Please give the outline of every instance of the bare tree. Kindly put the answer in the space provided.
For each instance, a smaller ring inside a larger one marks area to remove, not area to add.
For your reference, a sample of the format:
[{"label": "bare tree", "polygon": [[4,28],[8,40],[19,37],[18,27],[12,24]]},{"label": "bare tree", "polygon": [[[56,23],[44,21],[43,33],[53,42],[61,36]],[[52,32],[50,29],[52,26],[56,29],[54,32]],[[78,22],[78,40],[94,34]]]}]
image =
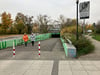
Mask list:
[{"label": "bare tree", "polygon": [[48,31],[48,25],[51,20],[50,17],[49,17],[46,15],[40,15],[38,16],[37,17],[37,21],[40,27],[40,32],[43,33],[47,33]]},{"label": "bare tree", "polygon": [[59,21],[61,24],[61,28],[64,28],[66,26],[76,25],[76,19],[74,19],[66,18],[62,15],[59,16]]},{"label": "bare tree", "polygon": [[28,29],[28,33],[31,33],[32,31],[33,19],[32,21],[33,17],[34,16],[25,16],[25,24],[26,24]]},{"label": "bare tree", "polygon": [[60,15],[58,21],[59,19],[60,25],[61,23],[61,28],[65,27],[63,26],[67,26],[71,25],[72,20],[68,18],[69,19],[66,18],[62,15]]}]

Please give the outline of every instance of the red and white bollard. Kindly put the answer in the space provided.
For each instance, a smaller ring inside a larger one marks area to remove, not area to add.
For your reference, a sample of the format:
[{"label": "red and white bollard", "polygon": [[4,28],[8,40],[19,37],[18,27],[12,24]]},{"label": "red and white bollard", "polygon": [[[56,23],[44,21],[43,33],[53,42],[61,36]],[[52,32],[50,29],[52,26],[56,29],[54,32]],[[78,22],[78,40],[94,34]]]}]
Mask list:
[{"label": "red and white bollard", "polygon": [[15,45],[13,40],[13,57],[15,57]]},{"label": "red and white bollard", "polygon": [[38,46],[39,54],[38,54],[40,58],[40,42],[39,40]]}]

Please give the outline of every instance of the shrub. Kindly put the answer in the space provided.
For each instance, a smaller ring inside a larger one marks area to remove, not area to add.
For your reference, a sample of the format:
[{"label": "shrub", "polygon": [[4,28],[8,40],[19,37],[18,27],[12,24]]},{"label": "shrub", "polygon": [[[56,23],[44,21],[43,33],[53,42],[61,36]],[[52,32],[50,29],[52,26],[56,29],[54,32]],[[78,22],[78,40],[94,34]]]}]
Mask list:
[{"label": "shrub", "polygon": [[92,45],[92,42],[88,39],[84,37],[80,37],[78,41],[77,42],[74,37],[74,40],[72,37],[71,40],[72,42],[77,49],[77,56],[85,55],[86,54],[90,53],[94,51],[94,45]]},{"label": "shrub", "polygon": [[78,42],[76,39],[76,35],[72,34],[66,34],[68,33],[64,34],[64,36],[63,36],[66,42],[67,39],[70,39],[71,40],[73,45],[76,47],[77,51],[77,55],[78,57],[82,55],[84,55],[90,53],[94,51],[94,45],[92,45],[92,42],[88,39],[82,36],[80,36]]},{"label": "shrub", "polygon": [[96,33],[100,33],[100,29],[98,28],[96,31]]},{"label": "shrub", "polygon": [[96,33],[100,33],[100,21],[99,21],[96,26]]},{"label": "shrub", "polygon": [[6,30],[1,27],[0,28],[0,34],[6,34]]}]

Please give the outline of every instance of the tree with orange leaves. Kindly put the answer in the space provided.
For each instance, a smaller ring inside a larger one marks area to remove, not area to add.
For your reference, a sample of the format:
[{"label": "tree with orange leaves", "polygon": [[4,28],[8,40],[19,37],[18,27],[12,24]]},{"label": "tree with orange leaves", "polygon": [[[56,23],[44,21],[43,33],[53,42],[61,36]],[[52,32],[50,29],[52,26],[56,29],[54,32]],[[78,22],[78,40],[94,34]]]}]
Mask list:
[{"label": "tree with orange leaves", "polygon": [[11,27],[12,23],[13,22],[11,18],[11,14],[9,12],[8,15],[5,11],[3,14],[2,12],[1,19],[1,23],[2,21],[1,25],[3,32],[3,33],[7,33],[7,29],[8,31],[10,27]]}]

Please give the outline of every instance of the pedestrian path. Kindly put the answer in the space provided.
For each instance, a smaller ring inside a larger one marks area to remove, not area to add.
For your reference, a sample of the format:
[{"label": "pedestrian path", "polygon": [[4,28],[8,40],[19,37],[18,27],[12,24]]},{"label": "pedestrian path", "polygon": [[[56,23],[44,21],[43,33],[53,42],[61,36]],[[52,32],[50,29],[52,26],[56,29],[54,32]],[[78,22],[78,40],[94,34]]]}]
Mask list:
[{"label": "pedestrian path", "polygon": [[0,75],[51,75],[53,65],[53,61],[48,61],[34,60],[0,60]]},{"label": "pedestrian path", "polygon": [[59,71],[58,75],[100,75],[100,61],[60,61],[59,64]]},{"label": "pedestrian path", "polygon": [[91,40],[91,41],[95,47],[95,48],[94,52],[80,57],[79,59],[86,59],[91,60],[89,59],[94,60],[100,60],[100,42],[94,39],[90,36],[88,35],[84,36],[86,37]]},{"label": "pedestrian path", "polygon": [[[53,75],[53,68],[55,60],[0,60],[0,75]],[[100,75],[100,61],[85,61],[81,60],[83,61],[79,60],[60,60],[56,63],[58,64],[58,68],[55,74],[62,75]]]},{"label": "pedestrian path", "polygon": [[38,42],[35,42],[35,44],[33,47],[30,42],[27,46],[26,48],[24,45],[18,46],[15,47],[15,58],[13,58],[13,48],[9,48],[1,50],[0,51],[0,59],[3,60],[55,60],[60,59],[58,60],[63,59],[67,59],[65,57],[65,53],[61,42],[59,38],[51,38],[43,41],[39,41],[41,42],[40,47],[40,59],[39,57],[38,53],[39,55],[38,46]]},{"label": "pedestrian path", "polygon": [[94,46],[95,46],[95,50],[94,53],[98,53],[98,51],[100,55],[100,41],[98,41],[92,38],[92,36],[88,36],[88,34],[86,37],[91,40]]}]

